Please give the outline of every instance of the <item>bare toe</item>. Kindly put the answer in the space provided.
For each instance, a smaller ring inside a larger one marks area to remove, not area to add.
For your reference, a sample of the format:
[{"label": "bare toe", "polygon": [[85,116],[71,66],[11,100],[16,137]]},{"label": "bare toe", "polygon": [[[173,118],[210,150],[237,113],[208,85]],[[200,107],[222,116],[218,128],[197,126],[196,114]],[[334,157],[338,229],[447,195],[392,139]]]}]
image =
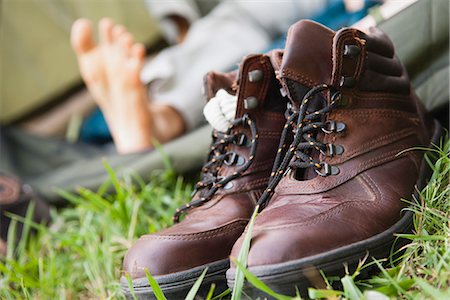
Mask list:
[{"label": "bare toe", "polygon": [[113,40],[112,32],[113,30],[114,24],[112,20],[108,18],[103,18],[99,23],[99,31],[100,41],[103,43],[111,43]]},{"label": "bare toe", "polygon": [[134,40],[131,34],[127,32],[123,34],[122,34],[119,39],[120,46],[121,46],[123,51],[127,56],[131,56],[131,51],[134,41]]},{"label": "bare toe", "polygon": [[117,42],[121,36],[123,34],[127,32],[125,27],[124,26],[119,24],[119,25],[114,26],[112,33],[112,38],[114,42]]},{"label": "bare toe", "polygon": [[89,51],[95,47],[95,43],[93,37],[92,22],[86,19],[79,19],[74,22],[71,31],[71,43],[73,48],[77,54],[82,54]]},{"label": "bare toe", "polygon": [[132,57],[138,61],[143,61],[145,56],[145,49],[144,45],[140,43],[137,43],[132,46],[131,53]]}]

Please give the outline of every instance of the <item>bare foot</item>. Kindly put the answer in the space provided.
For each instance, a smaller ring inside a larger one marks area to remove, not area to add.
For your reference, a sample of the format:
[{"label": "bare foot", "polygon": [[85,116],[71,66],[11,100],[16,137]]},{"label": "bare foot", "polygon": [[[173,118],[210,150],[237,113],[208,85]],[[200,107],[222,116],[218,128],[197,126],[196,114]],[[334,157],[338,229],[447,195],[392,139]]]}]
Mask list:
[{"label": "bare foot", "polygon": [[151,147],[153,136],[153,122],[149,106],[149,101],[146,90],[140,79],[140,72],[144,61],[145,49],[142,44],[134,43],[132,35],[121,25],[116,25],[109,19],[102,19],[99,24],[99,34],[100,40],[99,44],[94,43],[92,25],[90,21],[83,19],[78,19],[72,27],[71,39],[72,47],[76,52],[82,77],[91,93],[104,114],[118,151],[124,153],[140,151]]}]

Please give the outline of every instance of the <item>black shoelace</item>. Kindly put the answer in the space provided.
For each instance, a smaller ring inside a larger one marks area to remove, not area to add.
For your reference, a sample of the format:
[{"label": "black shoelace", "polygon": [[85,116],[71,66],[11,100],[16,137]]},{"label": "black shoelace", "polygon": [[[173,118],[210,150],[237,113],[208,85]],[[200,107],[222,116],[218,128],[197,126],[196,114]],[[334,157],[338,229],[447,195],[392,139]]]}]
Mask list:
[{"label": "black shoelace", "polygon": [[[258,142],[258,138],[257,129],[254,121],[250,118],[248,114],[244,114],[241,118],[235,119],[228,129],[226,133],[213,131],[213,139],[208,156],[208,161],[202,168],[201,180],[196,184],[192,195],[199,193],[199,198],[190,202],[177,209],[173,219],[175,223],[179,222],[181,216],[191,208],[198,207],[209,201],[218,190],[226,185],[231,181],[239,177],[249,168],[253,161],[255,156]],[[227,152],[227,145],[234,143],[239,146],[250,147],[250,154],[247,160],[242,163],[242,167],[228,176],[224,177],[217,176],[223,165],[232,165],[237,163],[240,159],[235,152]],[[232,129],[238,126],[249,126],[251,133],[251,139],[249,139],[242,133],[232,133]]]},{"label": "black shoelace", "polygon": [[[321,129],[326,128],[327,122],[322,121],[324,115],[335,107],[340,97],[336,97],[340,92],[336,92],[330,103],[315,111],[311,112],[308,110],[313,106],[310,105],[312,97],[319,96],[325,103],[326,101],[319,93],[332,88],[325,84],[316,86],[309,90],[302,100],[298,110],[290,107],[286,110],[286,115],[287,121],[284,127],[281,135],[279,147],[274,163],[268,185],[258,201],[259,210],[262,210],[267,204],[273,194],[276,187],[285,174],[291,169],[315,167],[317,173],[322,176],[329,176],[331,166],[315,160],[310,154],[313,149],[322,152],[327,151],[327,146],[328,145],[316,140],[313,133]],[[289,129],[294,132],[293,140],[288,149],[286,148]]]}]

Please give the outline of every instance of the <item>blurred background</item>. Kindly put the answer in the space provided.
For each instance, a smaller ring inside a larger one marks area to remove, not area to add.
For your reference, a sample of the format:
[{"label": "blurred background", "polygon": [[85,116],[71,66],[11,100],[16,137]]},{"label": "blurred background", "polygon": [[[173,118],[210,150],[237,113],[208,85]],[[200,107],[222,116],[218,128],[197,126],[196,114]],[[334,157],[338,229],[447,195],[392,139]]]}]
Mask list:
[{"label": "blurred background", "polygon": [[82,83],[75,56],[70,44],[70,32],[73,22],[80,17],[91,19],[96,23],[103,17],[108,16],[127,27],[130,32],[134,35],[136,40],[142,42],[150,48],[162,42],[161,32],[158,24],[148,11],[143,1],[137,0],[123,1],[119,0],[99,1],[88,1],[58,0],[47,1],[37,0],[2,1],[1,32],[1,56],[2,60],[1,75],[1,108],[0,121],[5,124],[23,119],[31,114],[49,110],[53,104],[64,99],[73,92],[81,88]]}]

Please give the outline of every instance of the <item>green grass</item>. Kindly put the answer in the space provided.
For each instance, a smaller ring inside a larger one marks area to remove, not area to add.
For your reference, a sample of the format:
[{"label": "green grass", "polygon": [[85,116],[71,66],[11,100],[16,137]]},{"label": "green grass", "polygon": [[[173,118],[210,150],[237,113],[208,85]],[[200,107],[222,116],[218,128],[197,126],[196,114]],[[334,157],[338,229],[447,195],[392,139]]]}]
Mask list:
[{"label": "green grass", "polygon": [[[117,179],[110,169],[111,180],[94,192],[83,189],[79,189],[79,196],[63,193],[71,203],[71,207],[52,212],[53,222],[49,228],[38,225],[36,234],[29,236],[29,241],[24,241],[15,249],[9,246],[7,259],[0,261],[0,299],[17,299],[26,298],[49,299],[108,298],[122,298],[118,281],[121,275],[121,262],[126,251],[140,235],[157,231],[171,224],[174,209],[189,199],[192,187],[170,171],[152,175],[149,183],[132,184],[132,177]],[[114,193],[106,193],[107,188],[114,185]]]},{"label": "green grass", "polygon": [[[114,172],[108,168],[112,178],[95,192],[80,188],[78,195],[62,194],[72,203],[69,207],[52,212],[53,221],[50,227],[41,226],[24,219],[16,218],[18,222],[25,222],[25,231],[35,228],[35,234],[26,233],[17,247],[9,247],[7,256],[0,260],[0,299],[55,299],[104,298],[123,299],[118,281],[121,275],[121,263],[126,250],[140,235],[157,231],[171,224],[174,209],[188,200],[193,186],[169,170],[153,174],[149,181],[144,182],[136,178],[116,178]],[[446,142],[433,152],[438,157],[430,183],[421,193],[417,203],[413,203],[410,209],[414,211],[414,233],[404,236],[412,241],[406,248],[405,254],[391,266],[381,266],[381,262],[366,261],[361,267],[376,263],[381,271],[375,276],[365,280],[357,280],[359,270],[340,279],[343,289],[308,290],[310,298],[351,299],[380,299],[384,295],[390,298],[419,299],[450,299],[450,203],[449,199],[450,141]],[[238,258],[239,278],[243,276],[252,284],[279,299],[290,299],[274,293],[245,269],[245,255]],[[192,300],[200,283],[201,277],[188,296]],[[242,290],[237,288],[233,297],[237,299]],[[114,186],[114,193],[107,192],[109,186]],[[207,299],[212,299],[212,290]],[[14,233],[14,225],[9,232]]]}]

